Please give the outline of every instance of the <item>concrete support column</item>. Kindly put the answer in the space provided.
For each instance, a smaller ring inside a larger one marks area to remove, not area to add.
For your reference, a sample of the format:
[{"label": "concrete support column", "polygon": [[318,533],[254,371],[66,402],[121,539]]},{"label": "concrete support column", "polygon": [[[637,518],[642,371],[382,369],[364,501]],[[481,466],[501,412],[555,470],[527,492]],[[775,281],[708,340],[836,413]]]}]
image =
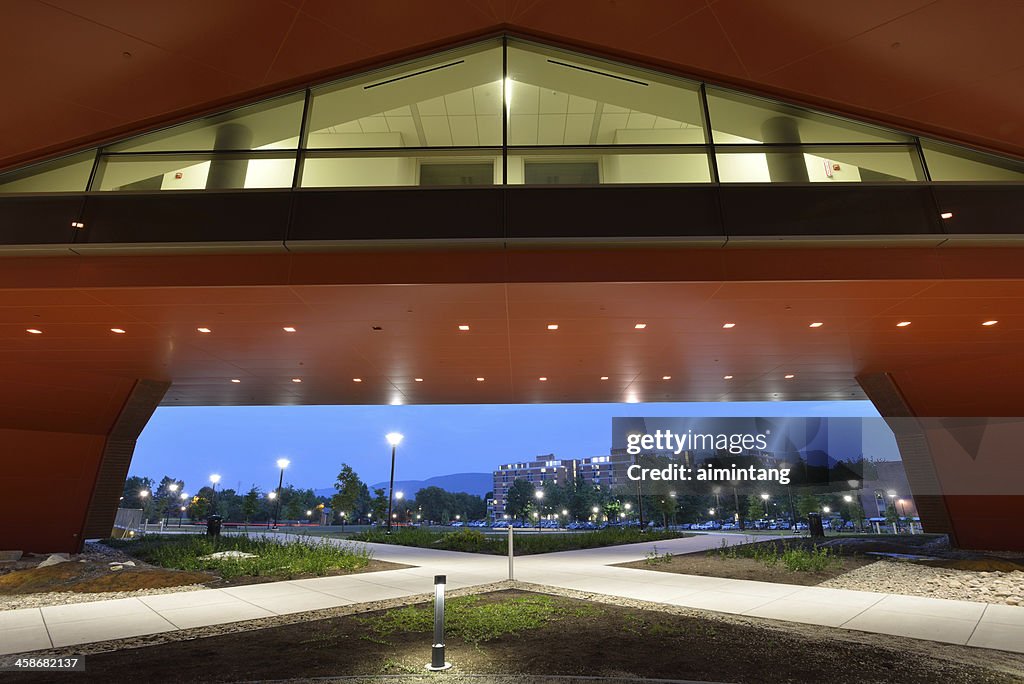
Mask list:
[{"label": "concrete support column", "polygon": [[[238,189],[244,187],[249,159],[220,159],[215,156],[211,162],[206,185],[206,189]],[[229,150],[247,150],[251,149],[253,135],[249,127],[235,123],[227,123],[218,127],[214,147],[214,151]]]},{"label": "concrete support column", "polygon": [[[774,151],[766,154],[770,178],[771,182],[807,183],[809,179],[803,153],[799,151]],[[801,142],[797,120],[787,116],[778,116],[767,120],[761,125],[762,138],[764,143],[789,143],[797,145]]]}]

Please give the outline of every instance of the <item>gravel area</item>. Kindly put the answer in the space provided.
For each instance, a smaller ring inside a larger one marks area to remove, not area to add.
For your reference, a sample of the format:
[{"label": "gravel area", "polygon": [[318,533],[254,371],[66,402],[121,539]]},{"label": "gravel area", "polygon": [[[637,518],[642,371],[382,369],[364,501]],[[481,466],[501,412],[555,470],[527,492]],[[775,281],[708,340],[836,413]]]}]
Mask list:
[{"label": "gravel area", "polygon": [[914,563],[893,561],[880,561],[850,571],[840,576],[823,582],[819,586],[826,587],[980,602],[993,604],[1024,605],[1024,571],[1002,571],[982,572],[930,567]]}]

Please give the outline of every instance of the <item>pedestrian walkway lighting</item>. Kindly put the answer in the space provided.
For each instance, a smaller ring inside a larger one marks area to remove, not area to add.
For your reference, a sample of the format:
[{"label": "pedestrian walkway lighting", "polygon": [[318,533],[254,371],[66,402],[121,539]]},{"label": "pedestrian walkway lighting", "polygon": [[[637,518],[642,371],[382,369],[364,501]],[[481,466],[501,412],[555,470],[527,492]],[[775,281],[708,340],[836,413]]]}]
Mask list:
[{"label": "pedestrian walkway lighting", "polygon": [[427,669],[433,671],[447,670],[451,667],[451,663],[445,661],[444,628],[444,606],[446,579],[446,575],[435,575],[434,580],[435,589],[434,606],[434,633],[431,657],[431,661]]},{"label": "pedestrian walkway lighting", "polygon": [[760,495],[764,503],[765,515],[768,518],[768,501],[770,497],[768,493],[763,493]]},{"label": "pedestrian walkway lighting", "polygon": [[138,494],[139,498],[144,498],[148,496],[149,492],[146,490],[141,490]]},{"label": "pedestrian walkway lighting", "polygon": [[843,498],[846,503],[851,503],[853,499],[851,495],[844,495],[844,497]]},{"label": "pedestrian walkway lighting", "polygon": [[832,511],[831,510],[829,506],[824,506],[822,509],[823,513],[828,514]]},{"label": "pedestrian walkway lighting", "polygon": [[387,442],[392,446],[391,461],[391,469],[389,487],[389,499],[387,523],[387,534],[391,534],[392,520],[393,489],[394,481],[395,457],[397,447],[405,437],[400,433],[396,432],[390,432],[385,437]]},{"label": "pedestrian walkway lighting", "polygon": [[168,486],[168,490],[171,492],[175,492],[177,491],[179,487],[177,483],[170,483]]}]

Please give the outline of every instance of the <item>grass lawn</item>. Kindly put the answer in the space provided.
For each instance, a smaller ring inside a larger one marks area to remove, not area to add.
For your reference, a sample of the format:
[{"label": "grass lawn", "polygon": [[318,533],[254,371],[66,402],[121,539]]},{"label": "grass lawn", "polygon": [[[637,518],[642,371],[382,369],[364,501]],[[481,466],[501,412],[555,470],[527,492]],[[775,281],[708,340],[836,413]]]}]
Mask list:
[{"label": "grass lawn", "polygon": [[[613,677],[615,682],[641,683],[646,678],[746,683],[787,682],[950,684],[1020,682],[1024,672],[1024,657],[1017,654],[821,627],[682,611],[666,612],[521,591],[507,591],[449,599],[447,607],[446,658],[454,669],[429,678],[424,666],[430,660],[432,607],[426,604],[217,635],[182,635],[184,640],[114,645],[124,650],[87,655],[87,671],[68,678],[78,682],[135,683],[142,673],[149,684],[172,682],[312,681],[316,678],[359,677],[358,682],[515,681],[517,676],[530,675],[543,678],[523,681],[551,681],[558,675]],[[7,673],[5,681],[50,683],[58,679],[51,673]]]},{"label": "grass lawn", "polygon": [[[457,551],[501,555],[508,555],[506,535],[486,535],[478,530],[465,528],[452,532],[444,532],[421,528],[400,528],[389,535],[382,529],[371,529],[349,536],[351,540]],[[530,534],[517,534],[514,541],[515,556],[611,546],[642,542],[654,542],[691,536],[685,533],[669,531],[650,531],[644,532],[631,528],[607,528],[609,529],[572,533]]]},{"label": "grass lawn", "polygon": [[[372,553],[366,548],[343,548],[327,543],[307,543],[300,540],[290,541],[240,535],[223,536],[216,538],[203,535],[147,535],[133,540],[110,539],[104,543],[153,565],[180,570],[213,572],[226,580],[247,577],[262,577],[276,579],[290,579],[307,576],[321,576],[366,569],[371,563]],[[223,551],[236,551],[253,554],[255,558],[227,558],[209,559],[203,557]]]}]

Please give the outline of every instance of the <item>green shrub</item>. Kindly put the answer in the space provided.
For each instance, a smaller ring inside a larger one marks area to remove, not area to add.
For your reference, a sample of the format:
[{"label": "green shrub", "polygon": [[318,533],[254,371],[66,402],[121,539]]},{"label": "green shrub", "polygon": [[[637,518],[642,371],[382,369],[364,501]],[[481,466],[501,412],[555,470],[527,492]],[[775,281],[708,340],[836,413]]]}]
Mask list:
[{"label": "green shrub", "polygon": [[[366,547],[341,547],[322,540],[312,541],[308,538],[284,541],[279,539],[238,535],[211,537],[200,535],[148,535],[134,540],[113,539],[104,541],[107,545],[121,549],[142,560],[161,567],[191,571],[211,571],[226,579],[242,576],[261,576],[288,579],[302,575],[324,575],[337,570],[355,570],[366,566],[373,555]],[[206,559],[202,557],[224,551],[238,551],[255,554],[256,558],[236,558]]]},{"label": "green shrub", "polygon": [[797,548],[784,550],[781,557],[784,566],[791,571],[804,572],[821,572],[839,564],[841,560],[826,547],[817,547],[811,550]]},{"label": "green shrub", "polygon": [[724,539],[717,553],[721,559],[749,558],[759,562],[768,567],[776,566],[781,562],[788,570],[796,572],[819,572],[827,570],[840,564],[842,560],[827,547],[816,547],[810,550],[799,547],[791,547],[787,542],[782,544],[781,550],[774,542],[766,542],[733,546],[728,546]]}]

